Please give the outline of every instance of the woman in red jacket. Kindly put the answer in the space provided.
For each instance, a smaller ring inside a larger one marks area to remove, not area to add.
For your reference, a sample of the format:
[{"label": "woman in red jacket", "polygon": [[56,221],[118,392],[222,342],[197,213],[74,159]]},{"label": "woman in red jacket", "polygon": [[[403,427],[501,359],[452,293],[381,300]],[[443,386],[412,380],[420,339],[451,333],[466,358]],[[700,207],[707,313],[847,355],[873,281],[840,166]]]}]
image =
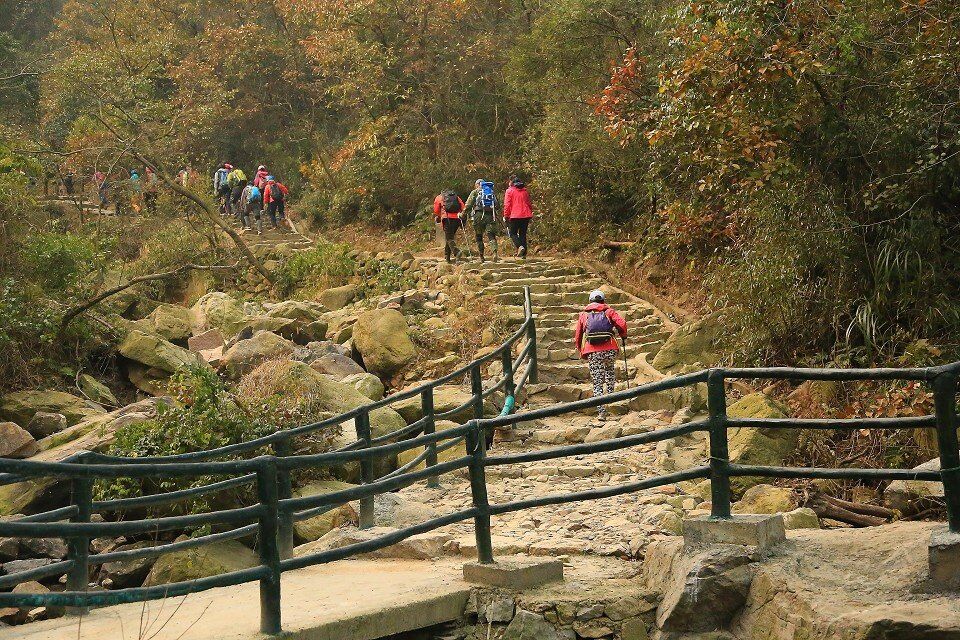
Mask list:
[{"label": "woman in red jacket", "polygon": [[[580,357],[588,361],[594,397],[614,392],[616,379],[615,364],[619,348],[617,337],[626,338],[627,330],[625,320],[614,310],[605,304],[605,297],[602,291],[596,290],[590,293],[589,303],[579,315],[574,335],[574,343]],[[603,422],[606,417],[606,405],[598,407],[598,419]]]},{"label": "woman in red jacket", "polygon": [[531,199],[523,181],[513,179],[505,194],[503,208],[503,216],[508,228],[510,237],[517,250],[517,257],[526,257],[528,248],[527,233],[530,222],[533,216]]}]

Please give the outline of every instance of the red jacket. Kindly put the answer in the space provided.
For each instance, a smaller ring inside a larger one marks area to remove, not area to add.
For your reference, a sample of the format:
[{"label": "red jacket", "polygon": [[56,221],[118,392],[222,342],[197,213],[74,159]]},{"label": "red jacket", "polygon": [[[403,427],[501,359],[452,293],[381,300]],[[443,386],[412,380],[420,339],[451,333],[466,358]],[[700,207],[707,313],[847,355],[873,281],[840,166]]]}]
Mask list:
[{"label": "red jacket", "polygon": [[270,185],[275,184],[279,187],[284,196],[284,201],[288,197],[289,191],[287,187],[278,181],[274,180],[274,181],[265,182],[262,188],[264,203],[269,204],[272,200],[270,193]]},{"label": "red jacket", "polygon": [[434,202],[433,211],[435,219],[438,221],[443,217],[450,219],[459,219],[459,215],[464,209],[464,202],[458,195],[459,211],[451,213],[445,211],[443,204],[443,198],[442,194],[436,197]]},{"label": "red jacket", "polygon": [[529,193],[525,186],[512,186],[508,188],[505,194],[503,208],[503,216],[505,220],[512,219],[529,219],[533,217],[532,205]]},{"label": "red jacket", "polygon": [[593,311],[603,311],[611,321],[621,337],[625,338],[627,334],[626,322],[615,310],[603,303],[591,303],[579,314],[574,335],[574,344],[583,359],[589,353],[608,351],[619,351],[619,346],[617,341],[614,337],[604,343],[595,345],[585,341],[584,336],[586,329],[587,313]]}]

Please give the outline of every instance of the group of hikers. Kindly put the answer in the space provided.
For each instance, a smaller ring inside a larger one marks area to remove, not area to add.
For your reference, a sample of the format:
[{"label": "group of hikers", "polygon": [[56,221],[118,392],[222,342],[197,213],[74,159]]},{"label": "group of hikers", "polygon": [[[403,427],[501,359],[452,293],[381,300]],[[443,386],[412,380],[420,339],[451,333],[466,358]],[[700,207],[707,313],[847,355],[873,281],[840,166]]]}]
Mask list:
[{"label": "group of hikers", "polygon": [[213,174],[213,191],[218,199],[221,215],[225,217],[234,216],[244,230],[252,230],[255,220],[257,233],[262,234],[264,214],[268,216],[274,229],[279,229],[281,223],[285,223],[286,219],[285,203],[290,190],[274,176],[270,174],[265,165],[258,165],[252,181],[248,181],[247,175],[243,170],[224,161]]},{"label": "group of hikers", "polygon": [[515,248],[517,257],[525,258],[528,252],[528,228],[533,215],[531,198],[525,184],[515,175],[511,175],[504,194],[502,210],[498,219],[498,200],[493,182],[478,178],[465,203],[454,190],[445,190],[434,199],[433,216],[443,236],[444,254],[447,263],[460,258],[462,254],[456,243],[456,234],[462,228],[466,234],[467,222],[473,225],[480,261],[485,262],[485,238],[489,240],[493,261],[499,261],[497,237],[498,224],[502,222],[507,228],[509,237]]}]

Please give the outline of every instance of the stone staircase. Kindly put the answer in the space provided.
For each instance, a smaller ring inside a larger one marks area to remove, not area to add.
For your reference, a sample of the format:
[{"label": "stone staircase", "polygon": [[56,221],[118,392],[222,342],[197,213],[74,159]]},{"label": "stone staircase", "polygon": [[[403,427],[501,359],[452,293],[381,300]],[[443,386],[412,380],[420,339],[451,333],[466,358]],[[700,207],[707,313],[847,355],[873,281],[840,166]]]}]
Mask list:
[{"label": "stone staircase", "polygon": [[[600,288],[605,292],[607,301],[625,318],[628,328],[626,355],[629,364],[628,375],[624,376],[622,358],[618,362],[618,389],[636,380],[639,371],[649,368],[648,362],[653,358],[676,327],[648,302],[610,285],[581,267],[570,265],[555,259],[542,258],[523,261],[511,259],[497,263],[487,262],[476,267],[486,285],[479,293],[503,305],[523,305],[523,288],[529,285],[534,311],[537,315],[539,382],[527,387],[528,404],[533,407],[588,398],[592,393],[587,363],[576,355],[572,344],[573,331],[578,312],[586,305],[590,291]],[[668,407],[651,406],[649,399],[639,398],[628,406],[610,408],[613,413],[622,413],[629,410],[659,409]]]}]

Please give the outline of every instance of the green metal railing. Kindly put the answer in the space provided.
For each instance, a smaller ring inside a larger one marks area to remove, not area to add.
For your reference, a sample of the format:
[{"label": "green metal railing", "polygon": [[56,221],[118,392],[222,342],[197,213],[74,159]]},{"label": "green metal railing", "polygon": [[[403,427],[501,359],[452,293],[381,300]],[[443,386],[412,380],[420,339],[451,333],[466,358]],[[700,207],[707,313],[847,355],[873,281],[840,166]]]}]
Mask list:
[{"label": "green metal railing", "polygon": [[[510,399],[530,379],[535,379],[536,363],[535,319],[526,290],[526,321],[512,337],[495,351],[453,373],[470,375],[472,393],[470,401],[450,412],[435,414],[432,389],[455,374],[322,422],[216,450],[152,459],[130,459],[91,454],[64,463],[0,460],[0,483],[45,476],[66,477],[72,484],[72,505],[0,524],[0,536],[67,538],[71,553],[66,561],[0,578],[0,589],[25,581],[68,574],[66,592],[35,594],[0,593],[0,607],[59,606],[79,614],[91,607],[177,596],[217,587],[260,581],[262,632],[273,634],[281,632],[281,574],[287,571],[343,559],[389,546],[415,535],[472,518],[480,562],[492,563],[491,517],[524,509],[614,496],[705,477],[711,480],[713,518],[730,518],[730,478],[738,476],[927,480],[943,482],[950,530],[960,532],[960,456],[957,439],[956,388],[960,363],[928,368],[888,369],[717,368],[670,378],[601,397],[555,405],[519,414],[510,414],[506,403],[500,417],[483,418],[483,399],[502,388]],[[939,472],[910,470],[797,468],[732,464],[728,456],[727,429],[738,428],[859,429],[936,428],[943,469]],[[761,379],[803,380],[913,380],[933,385],[936,415],[898,418],[808,419],[745,419],[726,416],[726,379]],[[709,434],[709,464],[615,486],[492,504],[487,493],[486,469],[490,467],[600,453],[656,442],[696,432]],[[632,400],[650,394],[704,384],[707,388],[709,418],[635,435],[521,453],[490,455],[486,449],[491,429]],[[441,476],[464,470],[469,474],[472,506],[373,539],[334,549],[291,558],[292,523],[354,500],[360,500],[360,526],[371,526],[373,496],[419,482],[436,483]],[[187,582],[98,592],[87,592],[90,565],[148,557],[250,535],[257,534],[258,566]],[[115,522],[92,522],[91,514],[166,504],[255,482],[258,503],[240,508],[197,514]],[[92,500],[92,481],[125,477],[200,477],[233,476],[215,483],[159,495],[104,501]],[[290,476],[300,470],[325,468],[350,462],[362,464],[363,485],[318,496],[292,498]],[[89,555],[89,539],[100,536],[137,535],[206,525],[231,525],[233,529],[165,545]],[[424,417],[397,436],[371,438],[369,432],[369,411],[420,393]],[[309,455],[290,455],[289,438],[354,419],[359,441],[338,451]],[[388,475],[373,478],[374,460],[423,446],[423,453]],[[437,433],[435,419],[473,407],[472,421]],[[481,366],[496,358],[503,362],[503,378],[489,389],[482,388]],[[243,460],[215,460],[270,445],[274,454]],[[466,455],[438,463],[437,453],[464,443]],[[525,337],[526,343],[515,361],[512,346]],[[526,360],[526,369],[517,381],[513,375]]]}]

